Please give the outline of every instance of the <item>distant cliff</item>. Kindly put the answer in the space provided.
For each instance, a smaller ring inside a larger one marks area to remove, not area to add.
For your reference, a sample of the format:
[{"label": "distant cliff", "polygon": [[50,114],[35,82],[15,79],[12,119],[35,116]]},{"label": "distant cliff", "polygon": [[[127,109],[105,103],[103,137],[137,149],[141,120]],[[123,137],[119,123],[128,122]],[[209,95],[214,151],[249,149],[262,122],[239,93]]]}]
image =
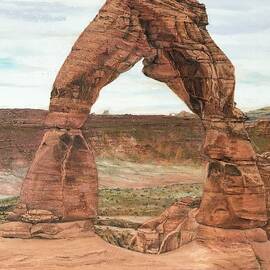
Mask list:
[{"label": "distant cliff", "polygon": [[[104,158],[121,159],[142,162],[156,162],[177,163],[184,162],[201,163],[202,160],[200,148],[203,136],[203,130],[199,120],[193,117],[169,116],[101,115],[90,115],[84,129],[84,133],[88,142],[94,146],[96,158]],[[45,128],[43,123],[48,111],[41,110],[21,109],[4,109],[0,111],[0,168],[5,169],[15,169],[28,167],[40,142]],[[247,123],[247,128],[257,152],[261,152],[270,151],[270,125],[268,120],[258,120]]]},{"label": "distant cliff", "polygon": [[253,121],[259,119],[270,120],[270,107],[265,107],[263,108],[262,108],[255,110],[247,112],[247,117],[248,115],[249,120]]},{"label": "distant cliff", "polygon": [[[94,145],[96,157],[100,157],[113,158],[144,162],[178,162],[182,161],[201,162],[200,151],[200,147],[202,135],[202,128],[197,118],[183,118],[172,116],[145,116],[123,115],[90,115],[84,129],[84,133],[88,142]],[[47,111],[40,110],[20,109],[4,109],[0,111],[0,168],[5,169],[13,169],[28,166],[41,140],[45,128],[43,124]]]}]

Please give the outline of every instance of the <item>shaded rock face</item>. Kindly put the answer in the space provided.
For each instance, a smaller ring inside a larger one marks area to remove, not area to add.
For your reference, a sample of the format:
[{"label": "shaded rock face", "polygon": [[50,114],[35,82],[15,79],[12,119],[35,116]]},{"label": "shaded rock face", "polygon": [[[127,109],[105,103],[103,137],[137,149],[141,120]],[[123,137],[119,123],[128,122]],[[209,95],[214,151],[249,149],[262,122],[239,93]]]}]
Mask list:
[{"label": "shaded rock face", "polygon": [[130,244],[133,238],[136,234],[136,230],[128,228],[120,228],[113,226],[112,227],[108,226],[95,226],[95,233],[99,235],[102,239],[111,244],[120,247],[127,249],[130,249]]},{"label": "shaded rock face", "polygon": [[174,250],[188,244],[193,241],[203,244],[209,245],[211,243],[217,247],[220,245],[234,245],[237,243],[252,245],[255,243],[266,243],[268,240],[266,231],[260,228],[242,229],[235,229],[219,228],[216,226],[208,226],[199,224],[196,220],[195,217],[198,212],[199,201],[186,197],[176,203],[166,210],[157,218],[147,221],[138,228],[135,236],[132,240],[129,248],[144,253],[159,254]]},{"label": "shaded rock face", "polygon": [[204,189],[204,196],[201,204],[200,211],[197,217],[198,222],[206,225],[227,228],[234,228],[243,229],[259,227],[263,226],[267,220],[265,214],[265,201],[261,200],[265,195],[264,184],[258,179],[254,178],[254,175],[259,175],[258,170],[255,163],[235,165],[231,163],[217,161],[209,164],[208,169],[208,174]]},{"label": "shaded rock face", "polygon": [[267,211],[268,221],[264,228],[268,236],[268,239],[270,239],[270,152],[265,152],[265,153],[258,155],[257,156],[257,162],[260,173],[265,186],[266,201]]},{"label": "shaded rock face", "polygon": [[209,163],[206,186],[197,220],[201,224],[226,228],[252,228],[264,225],[267,221],[264,186],[256,164],[255,155],[243,123],[245,117],[234,105],[234,88],[235,84],[234,71],[232,64],[211,38],[206,29],[208,23],[205,6],[195,1],[188,0],[180,1],[111,0],[106,2],[98,14],[77,40],[56,78],[51,95],[50,111],[46,118],[45,124],[49,129],[46,133],[25,180],[22,190],[21,199],[28,209],[50,210],[55,215],[68,219],[92,217],[96,211],[96,172],[94,159],[80,131],[86,120],[92,106],[98,98],[100,90],[143,58],[144,74],[167,84],[187,105],[191,110],[201,118],[206,134],[203,149]]},{"label": "shaded rock face", "polygon": [[187,197],[178,202],[177,202],[167,209],[158,217],[148,221],[138,228],[137,233],[130,243],[130,248],[137,251],[144,253],[158,254],[174,250],[190,242],[195,239],[197,234],[198,224],[195,219],[198,209],[193,207],[198,207],[199,203],[198,201],[194,201],[191,197]]}]

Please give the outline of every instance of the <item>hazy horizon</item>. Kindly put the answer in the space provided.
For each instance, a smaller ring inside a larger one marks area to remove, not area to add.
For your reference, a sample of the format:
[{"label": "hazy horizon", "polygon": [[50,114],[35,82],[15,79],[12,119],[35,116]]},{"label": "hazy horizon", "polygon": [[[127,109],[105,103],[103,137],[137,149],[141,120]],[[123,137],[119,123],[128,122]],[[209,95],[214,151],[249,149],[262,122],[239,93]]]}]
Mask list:
[{"label": "hazy horizon", "polygon": [[[69,0],[2,0],[0,8],[0,21],[2,26],[0,30],[1,39],[0,48],[0,108],[29,108],[48,109],[50,92],[53,82],[58,71],[69,52],[75,40],[96,14],[105,1],[101,0],[94,0],[90,1],[82,0],[75,1]],[[235,2],[224,0],[203,0],[207,7],[210,23],[208,29],[213,38],[228,56],[236,67],[237,86],[236,91],[236,101],[241,109],[246,111],[264,107],[270,105],[270,51],[269,47],[270,39],[270,2],[266,0],[261,0],[259,6],[255,1],[241,0]],[[94,106],[92,112],[101,113],[107,109],[113,114],[163,114],[176,113],[183,110],[188,111],[186,106],[166,85],[146,77],[141,73],[142,65],[141,61],[129,71],[123,74],[111,84],[103,89],[97,102]]]}]

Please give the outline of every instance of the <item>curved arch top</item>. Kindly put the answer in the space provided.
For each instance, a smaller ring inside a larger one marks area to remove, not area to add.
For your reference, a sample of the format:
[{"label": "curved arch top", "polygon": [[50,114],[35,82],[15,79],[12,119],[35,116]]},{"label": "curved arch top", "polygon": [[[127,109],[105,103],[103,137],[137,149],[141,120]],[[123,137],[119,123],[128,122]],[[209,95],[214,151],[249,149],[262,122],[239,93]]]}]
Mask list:
[{"label": "curved arch top", "polygon": [[214,117],[234,117],[234,68],[228,59],[211,38],[206,29],[208,22],[204,5],[192,0],[167,0],[163,1],[157,0],[152,1],[132,0],[109,0],[102,8],[99,13],[77,40],[59,73],[55,81],[51,95],[50,114],[47,121],[48,126],[71,127],[80,127],[84,122],[101,89],[123,73],[133,67],[137,62],[143,58],[144,67],[143,71],[145,75],[165,83],[184,101],[191,110],[202,118]]}]

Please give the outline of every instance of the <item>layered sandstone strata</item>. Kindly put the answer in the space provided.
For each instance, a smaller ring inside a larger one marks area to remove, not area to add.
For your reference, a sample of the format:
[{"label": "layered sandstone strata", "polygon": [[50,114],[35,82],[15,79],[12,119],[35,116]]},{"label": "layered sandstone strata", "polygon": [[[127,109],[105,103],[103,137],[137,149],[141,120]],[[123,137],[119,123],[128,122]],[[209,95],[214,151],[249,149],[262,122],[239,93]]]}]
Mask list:
[{"label": "layered sandstone strata", "polygon": [[90,237],[94,235],[93,230],[93,224],[89,221],[73,221],[62,223],[54,223],[50,222],[38,223],[33,223],[35,224],[24,222],[16,221],[0,225],[0,237],[5,238],[15,238],[28,239],[32,238],[43,239],[58,239],[75,238]]},{"label": "layered sandstone strata", "polygon": [[[89,117],[82,130],[84,136],[88,144],[93,146],[94,156],[100,159],[104,158],[146,162],[158,162],[175,163],[188,162],[201,163],[202,159],[200,152],[201,142],[203,134],[202,127],[198,118],[191,118],[171,116],[155,115],[97,115],[91,114]],[[48,112],[40,110],[16,109],[0,110],[0,170],[10,170],[16,172],[27,169],[30,165],[39,146],[43,135],[46,130],[44,122]]]},{"label": "layered sandstone strata", "polygon": [[45,134],[32,165],[23,184],[20,199],[21,204],[25,206],[26,210],[47,210],[51,212],[61,221],[87,219],[96,216],[97,200],[97,172],[94,163],[94,157],[80,130],[71,130],[71,131],[51,129]]},{"label": "layered sandstone strata", "polygon": [[232,228],[245,229],[265,226],[267,220],[265,198],[265,188],[258,169],[256,161],[256,156],[245,128],[243,122],[235,119],[226,119],[224,122],[219,119],[210,119],[212,120],[203,122],[206,130],[205,140],[203,146],[204,152],[209,160],[207,171],[207,176],[204,188],[204,192],[200,209],[197,219],[199,223],[210,226],[214,226],[224,228]]},{"label": "layered sandstone strata", "polygon": [[267,211],[268,221],[265,227],[263,228],[266,230],[269,240],[270,238],[270,153],[268,152],[266,152],[260,155],[257,155],[257,161],[258,167],[264,183],[265,188],[266,202]]}]

